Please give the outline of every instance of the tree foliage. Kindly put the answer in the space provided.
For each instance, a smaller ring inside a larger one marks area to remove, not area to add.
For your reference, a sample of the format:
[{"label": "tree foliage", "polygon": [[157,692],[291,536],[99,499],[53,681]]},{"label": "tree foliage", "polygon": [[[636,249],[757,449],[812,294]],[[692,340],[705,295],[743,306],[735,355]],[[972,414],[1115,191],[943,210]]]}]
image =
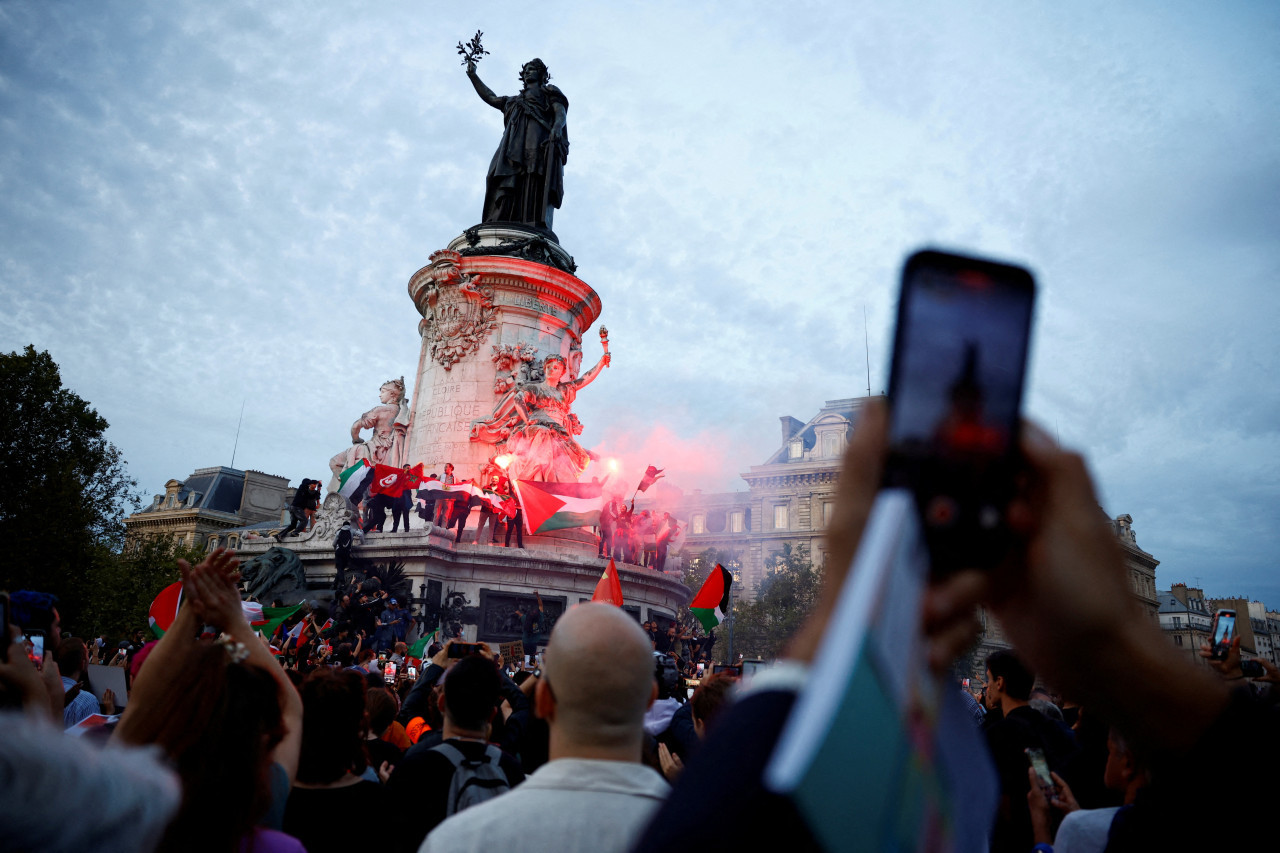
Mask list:
[{"label": "tree foliage", "polygon": [[783,553],[779,555],[761,583],[755,601],[736,601],[734,609],[734,637],[735,653],[741,653],[747,658],[776,659],[789,639],[797,631],[814,608],[821,590],[822,571],[813,565],[807,547],[784,545]]},{"label": "tree foliage", "polygon": [[206,556],[200,550],[176,544],[171,537],[146,537],[131,545],[125,553],[106,553],[82,579],[85,598],[74,626],[76,633],[91,636],[123,637],[136,628],[146,628],[148,610],[157,595],[167,586],[180,579],[178,559],[185,559],[194,566]]},{"label": "tree foliage", "polygon": [[59,368],[50,355],[27,346],[23,352],[0,354],[0,538],[5,551],[0,587],[11,589],[32,588],[59,595],[63,620],[75,625],[97,593],[97,573],[113,565],[123,542],[125,514],[140,505],[135,481],[129,478],[119,450],[104,437],[109,424],[84,400],[62,385]]}]

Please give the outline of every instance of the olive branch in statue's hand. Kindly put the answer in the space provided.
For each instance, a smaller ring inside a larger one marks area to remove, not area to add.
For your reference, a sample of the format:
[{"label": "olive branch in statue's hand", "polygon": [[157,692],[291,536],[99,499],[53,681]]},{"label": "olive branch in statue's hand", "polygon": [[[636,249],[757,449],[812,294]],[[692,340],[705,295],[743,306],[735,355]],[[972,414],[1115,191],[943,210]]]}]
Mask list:
[{"label": "olive branch in statue's hand", "polygon": [[465,65],[469,64],[473,64],[479,61],[483,55],[487,55],[490,53],[482,47],[481,40],[483,33],[478,30],[474,37],[466,44],[460,41],[457,45],[457,52],[462,58],[461,63]]}]

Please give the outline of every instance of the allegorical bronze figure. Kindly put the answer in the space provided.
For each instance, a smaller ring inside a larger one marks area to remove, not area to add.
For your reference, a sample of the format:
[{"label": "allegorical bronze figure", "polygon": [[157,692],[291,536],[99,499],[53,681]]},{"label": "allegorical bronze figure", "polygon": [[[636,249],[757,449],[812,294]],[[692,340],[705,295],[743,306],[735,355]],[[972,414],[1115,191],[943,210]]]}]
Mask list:
[{"label": "allegorical bronze figure", "polygon": [[522,67],[520,75],[523,87],[518,95],[497,97],[477,76],[475,57],[464,55],[467,74],[481,100],[504,113],[504,130],[502,139],[489,167],[482,222],[511,222],[551,231],[554,210],[560,208],[563,197],[563,170],[569,147],[566,129],[567,98],[556,86],[550,85],[547,67],[539,58],[532,59]]}]

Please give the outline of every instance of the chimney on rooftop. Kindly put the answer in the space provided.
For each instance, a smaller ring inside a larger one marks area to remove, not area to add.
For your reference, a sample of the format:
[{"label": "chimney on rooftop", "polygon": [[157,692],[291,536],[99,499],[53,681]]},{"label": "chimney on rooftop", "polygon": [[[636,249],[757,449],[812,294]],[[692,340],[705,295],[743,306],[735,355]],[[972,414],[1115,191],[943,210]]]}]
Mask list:
[{"label": "chimney on rooftop", "polygon": [[785,445],[789,439],[804,427],[804,423],[790,416],[782,416],[780,418],[782,433],[782,443]]}]

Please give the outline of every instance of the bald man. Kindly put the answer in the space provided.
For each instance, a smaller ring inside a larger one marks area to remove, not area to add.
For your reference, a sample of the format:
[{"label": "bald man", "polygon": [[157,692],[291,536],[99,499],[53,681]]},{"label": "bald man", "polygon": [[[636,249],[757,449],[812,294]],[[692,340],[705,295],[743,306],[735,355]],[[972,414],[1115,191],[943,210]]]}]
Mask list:
[{"label": "bald man", "polygon": [[604,853],[628,850],[670,789],[657,773],[641,763],[644,713],[657,695],[653,658],[648,639],[637,623],[616,606],[596,602],[576,606],[557,621],[544,653],[543,674],[534,691],[535,712],[548,722],[550,732],[549,761],[528,777],[524,784],[495,799],[473,807],[442,822],[425,840],[419,852],[488,853],[498,849],[529,853]]}]

